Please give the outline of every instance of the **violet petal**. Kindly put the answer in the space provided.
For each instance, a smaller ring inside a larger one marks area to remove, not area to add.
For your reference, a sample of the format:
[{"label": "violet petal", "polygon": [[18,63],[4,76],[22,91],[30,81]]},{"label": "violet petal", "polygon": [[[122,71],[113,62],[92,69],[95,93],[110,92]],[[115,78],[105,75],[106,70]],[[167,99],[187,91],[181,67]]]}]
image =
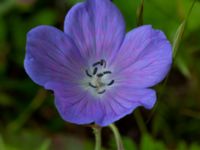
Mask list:
[{"label": "violet petal", "polygon": [[102,113],[100,109],[99,108],[99,104],[100,100],[99,99],[95,99],[90,93],[83,90],[79,85],[75,84],[68,85],[63,83],[53,82],[46,84],[46,89],[50,89],[54,91],[55,99],[55,104],[59,113],[64,120],[72,123],[81,124],[88,124],[94,122],[96,118],[101,118]]},{"label": "violet petal", "polygon": [[155,30],[150,26],[143,26],[133,30],[127,34],[123,44],[122,45],[118,55],[115,60],[113,64],[116,68],[115,73],[117,76],[119,84],[129,85],[139,88],[144,88],[153,86],[163,80],[170,68],[172,63],[172,48],[169,42],[161,31]]},{"label": "violet petal", "polygon": [[108,0],[87,0],[86,2],[80,3],[75,5],[68,13],[65,19],[65,23],[64,28],[65,32],[74,40],[81,53],[83,57],[89,58],[93,57],[97,59],[103,59],[110,60],[114,57],[122,42],[124,38],[125,34],[125,26],[123,18],[121,14],[114,4]]},{"label": "violet petal", "polygon": [[27,35],[26,56],[25,55],[24,66],[26,71],[33,81],[40,85],[44,86],[47,82],[52,81],[60,81],[65,82],[70,81],[78,81],[81,77],[80,68],[83,66],[84,62],[73,43],[64,33],[57,29],[53,27],[47,26],[40,26],[31,30]]},{"label": "violet petal", "polygon": [[103,117],[94,119],[96,120],[95,122],[100,125],[102,126],[106,126],[133,112],[134,109],[139,106],[144,106],[144,107],[149,109],[153,107],[156,101],[156,95],[154,90],[148,89],[134,89],[130,87],[119,87],[114,90],[116,91],[109,92],[106,94],[106,98],[105,99],[101,101],[101,105],[99,105],[98,109],[100,109]]}]

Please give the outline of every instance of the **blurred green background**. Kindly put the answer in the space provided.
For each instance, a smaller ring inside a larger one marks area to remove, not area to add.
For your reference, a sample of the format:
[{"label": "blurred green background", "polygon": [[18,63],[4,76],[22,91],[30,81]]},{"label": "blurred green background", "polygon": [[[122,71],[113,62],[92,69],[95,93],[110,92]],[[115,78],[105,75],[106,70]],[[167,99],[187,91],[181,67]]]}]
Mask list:
[{"label": "blurred green background", "polygon": [[[64,122],[58,114],[53,103],[53,96],[51,92],[46,91],[31,81],[26,74],[23,67],[23,61],[25,53],[26,34],[31,28],[42,24],[55,26],[62,30],[64,18],[67,12],[78,0],[1,0],[0,2],[0,150],[92,150],[94,145],[94,139],[91,128],[84,126],[79,126]],[[200,150],[200,4],[198,1],[194,7],[188,20],[183,38],[174,61],[173,66],[169,74],[167,82],[162,83],[155,87],[158,92],[158,100],[156,106],[151,110],[146,110],[142,107],[137,109],[132,115],[127,116],[116,123],[122,135],[124,144],[126,150]],[[164,31],[171,42],[173,42],[176,31],[186,16],[192,3],[192,0],[144,0],[144,24],[152,24],[154,28],[160,29]],[[136,12],[141,2],[140,0],[114,0],[113,2],[117,5],[123,14],[125,19],[128,31],[136,26]],[[103,145],[105,150],[116,150],[112,132],[107,127],[103,131]]]}]

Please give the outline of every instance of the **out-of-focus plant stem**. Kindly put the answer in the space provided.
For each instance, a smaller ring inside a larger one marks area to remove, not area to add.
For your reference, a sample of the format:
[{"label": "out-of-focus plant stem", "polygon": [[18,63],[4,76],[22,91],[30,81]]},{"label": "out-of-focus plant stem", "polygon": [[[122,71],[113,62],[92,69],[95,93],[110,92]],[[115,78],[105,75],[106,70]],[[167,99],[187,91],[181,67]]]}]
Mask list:
[{"label": "out-of-focus plant stem", "polygon": [[189,17],[191,14],[192,10],[194,6],[197,1],[198,0],[193,0],[193,2],[191,6],[192,7],[190,7],[185,20],[188,21]]},{"label": "out-of-focus plant stem", "polygon": [[134,116],[136,120],[136,122],[139,128],[141,133],[143,133],[143,134],[148,132],[146,127],[145,122],[143,119],[143,118],[139,109],[136,109],[134,113]]},{"label": "out-of-focus plant stem", "polygon": [[175,36],[173,42],[173,57],[175,60],[176,55],[182,39],[183,37],[186,25],[187,22],[194,6],[197,0],[194,0],[190,8],[189,9],[189,10],[186,17],[182,22],[178,28],[175,34]]},{"label": "out-of-focus plant stem", "polygon": [[97,125],[93,125],[92,127],[94,135],[95,135],[95,150],[101,150],[101,130],[102,128],[101,127]]},{"label": "out-of-focus plant stem", "polygon": [[137,18],[137,26],[143,25],[143,18],[144,4],[144,0],[141,0],[141,3],[137,10],[136,14]]},{"label": "out-of-focus plant stem", "polygon": [[[138,110],[135,110],[134,115],[135,118],[138,126],[141,132],[143,133],[147,133],[147,129],[145,123],[141,114],[140,110],[136,109]],[[143,25],[143,20],[144,4],[144,0],[141,0],[141,3],[137,10],[136,17],[137,15],[137,26],[139,26]]]},{"label": "out-of-focus plant stem", "polygon": [[39,89],[35,97],[30,104],[17,118],[17,119],[12,122],[8,125],[8,131],[12,131],[15,132],[20,129],[23,125],[28,119],[35,110],[36,110],[41,106],[45,99],[47,95],[47,91],[43,89]]},{"label": "out-of-focus plant stem", "polygon": [[114,124],[110,124],[109,126],[112,131],[114,135],[117,146],[117,150],[124,150],[123,144],[121,138],[120,134],[117,128]]},{"label": "out-of-focus plant stem", "polygon": [[[183,37],[183,35],[185,30],[186,24],[188,20],[194,6],[197,0],[193,0],[193,2],[190,8],[189,9],[189,10],[186,17],[182,22],[178,28],[176,32],[174,37],[172,51],[173,49],[173,59],[175,62],[176,55],[182,39]],[[157,108],[159,100],[160,100],[165,90],[166,84],[168,80],[169,74],[168,74],[163,83],[161,86],[160,94],[159,95],[157,99],[158,99],[156,105],[153,110],[151,114],[150,115],[149,120],[148,118],[147,123],[149,122],[155,112],[156,108]]]}]

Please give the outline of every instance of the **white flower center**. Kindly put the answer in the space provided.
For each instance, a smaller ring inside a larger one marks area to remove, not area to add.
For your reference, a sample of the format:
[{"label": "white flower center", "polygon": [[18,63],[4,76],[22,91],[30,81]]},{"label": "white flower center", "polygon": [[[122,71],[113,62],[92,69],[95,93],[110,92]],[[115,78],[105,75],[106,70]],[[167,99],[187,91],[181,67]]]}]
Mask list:
[{"label": "white flower center", "polygon": [[86,74],[88,79],[87,80],[87,86],[93,90],[98,94],[102,94],[105,93],[108,88],[109,87],[113,85],[115,81],[110,79],[110,77],[112,73],[112,72],[106,69],[106,61],[102,59],[103,60],[101,60],[97,62],[92,65],[92,68],[88,69],[90,70],[86,69],[85,72]]}]

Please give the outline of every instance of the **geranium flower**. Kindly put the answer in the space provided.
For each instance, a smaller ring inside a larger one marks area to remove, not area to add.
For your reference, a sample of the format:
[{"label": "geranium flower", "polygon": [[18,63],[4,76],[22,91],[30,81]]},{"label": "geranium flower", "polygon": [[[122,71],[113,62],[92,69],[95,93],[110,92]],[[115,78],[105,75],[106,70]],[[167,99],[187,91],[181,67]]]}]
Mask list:
[{"label": "geranium flower", "polygon": [[105,126],[118,120],[126,115],[131,113],[137,106],[143,106],[149,109],[152,108],[156,100],[156,94],[154,90],[150,88],[160,82],[165,77],[169,70],[172,62],[172,51],[171,46],[162,31],[153,29],[150,25],[146,25],[136,28],[125,34],[125,24],[122,15],[113,3],[109,0],[88,0],[84,2],[76,4],[68,13],[65,19],[64,26],[64,32],[50,26],[39,26],[33,29],[28,33],[27,37],[26,54],[24,64],[26,72],[34,82],[42,86],[47,89],[54,91],[55,99],[55,104],[59,113],[65,121],[78,124],[84,124],[95,123],[101,126]]}]

